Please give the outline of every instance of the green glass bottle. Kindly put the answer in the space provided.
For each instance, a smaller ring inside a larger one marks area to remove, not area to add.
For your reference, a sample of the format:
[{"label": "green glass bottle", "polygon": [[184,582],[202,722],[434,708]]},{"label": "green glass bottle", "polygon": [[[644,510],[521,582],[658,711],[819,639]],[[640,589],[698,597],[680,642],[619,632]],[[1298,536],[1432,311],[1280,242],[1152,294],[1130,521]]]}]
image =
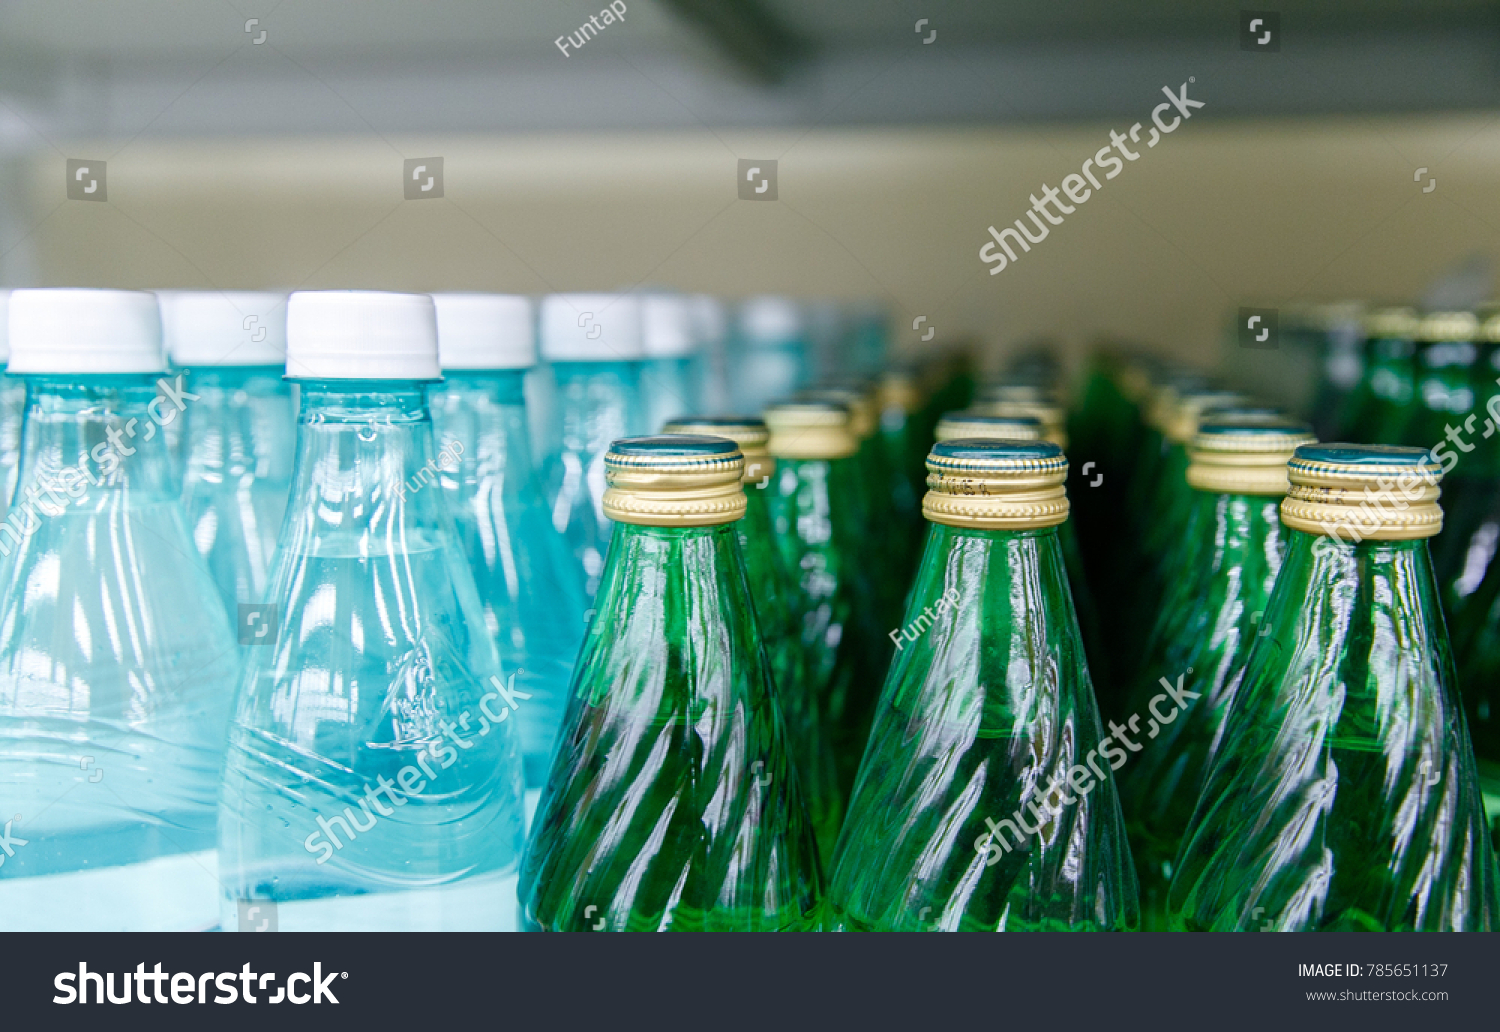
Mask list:
[{"label": "green glass bottle", "polygon": [[745,514],[744,459],[732,440],[677,435],[617,440],[606,455],[605,514],[619,524],[611,537],[593,618],[576,666],[562,732],[524,858],[519,894],[526,927],[543,930],[718,931],[803,930],[815,922],[820,879],[816,845],[790,755],[776,693],[758,630],[735,522]]},{"label": "green glass bottle", "polygon": [[1469,737],[1454,687],[1453,665],[1425,540],[1440,530],[1439,467],[1423,450],[1388,446],[1309,445],[1298,448],[1288,467],[1290,489],[1281,506],[1281,520],[1290,530],[1288,549],[1264,616],[1271,631],[1255,643],[1177,862],[1168,899],[1170,927],[1188,930],[1490,930],[1500,909],[1495,869]]},{"label": "green glass bottle", "polygon": [[[1314,442],[1308,427],[1287,420],[1248,422],[1212,416],[1201,424],[1190,449],[1186,480],[1194,495],[1177,590],[1164,605],[1158,632],[1129,699],[1127,728],[1141,736],[1143,748],[1122,776],[1122,798],[1141,890],[1143,930],[1166,930],[1166,897],[1178,848],[1219,741],[1223,720],[1239,684],[1251,646],[1255,642],[1286,545],[1277,505],[1287,490],[1286,464],[1298,446]],[[1162,693],[1163,688],[1174,689],[1183,702]]]},{"label": "green glass bottle", "polygon": [[783,563],[796,575],[793,604],[806,664],[803,684],[785,689],[799,694],[798,708],[808,718],[810,729],[794,732],[793,738],[813,746],[797,760],[816,823],[820,847],[830,853],[838,833],[892,645],[875,619],[869,564],[860,545],[865,526],[861,519],[858,447],[847,408],[828,402],[803,402],[772,406],[763,414],[772,434],[768,447],[778,466],[767,493]]},{"label": "green glass bottle", "polygon": [[1067,518],[1066,458],[1052,443],[962,439],[933,446],[924,514],[932,524],[891,669],[832,866],[825,927],[840,930],[1128,930],[1137,924],[1136,885],[1112,775],[1126,754],[1104,738],[1074,615],[1057,528]]},{"label": "green glass bottle", "polygon": [[1474,746],[1482,796],[1493,846],[1500,851],[1500,589],[1500,563],[1492,563],[1481,586],[1460,618],[1461,626],[1474,625],[1467,637],[1467,647],[1459,660],[1459,684]]},{"label": "green glass bottle", "polygon": [[[745,460],[743,487],[747,502],[744,518],[734,523],[745,564],[752,599],[794,758],[812,754],[815,741],[815,720],[800,689],[806,682],[806,655],[800,635],[800,621],[793,608],[795,582],[778,549],[767,493],[777,465],[767,450],[770,433],[764,421],[756,417],[691,417],[673,421],[664,426],[663,433],[721,437],[736,442]],[[803,794],[814,823],[835,819],[815,809],[824,796],[811,797],[805,784]]]},{"label": "green glass bottle", "polygon": [[1414,340],[1420,322],[1412,309],[1399,307],[1374,310],[1365,319],[1364,361],[1361,377],[1350,398],[1346,424],[1341,435],[1356,442],[1394,444],[1401,442],[1415,393]]},{"label": "green glass bottle", "polygon": [[1487,405],[1497,394],[1489,354],[1481,355],[1478,320],[1469,312],[1439,312],[1423,317],[1417,333],[1415,396],[1404,443],[1430,450],[1434,458],[1443,464],[1443,531],[1431,541],[1432,561],[1450,623],[1457,616],[1467,595],[1477,587],[1500,535],[1500,438],[1494,431],[1500,422],[1500,401],[1494,402],[1495,417],[1488,414]]}]

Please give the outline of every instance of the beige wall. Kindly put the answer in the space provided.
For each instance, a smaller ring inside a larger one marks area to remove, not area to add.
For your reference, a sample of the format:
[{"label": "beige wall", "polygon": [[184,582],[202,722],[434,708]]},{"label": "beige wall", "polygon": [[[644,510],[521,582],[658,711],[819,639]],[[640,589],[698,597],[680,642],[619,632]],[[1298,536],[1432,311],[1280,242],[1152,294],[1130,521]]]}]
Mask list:
[{"label": "beige wall", "polygon": [[[1484,115],[1215,123],[1211,105],[1135,162],[1013,266],[991,278],[977,256],[989,224],[1020,218],[1043,181],[1055,186],[1107,141],[1108,125],[1027,128],[547,137],[343,138],[165,142],[69,142],[66,154],[109,158],[109,203],[64,202],[62,156],[39,155],[26,172],[35,278],[39,283],[155,287],[367,287],[414,290],[475,289],[529,292],[652,284],[738,295],[763,291],[885,298],[899,317],[904,347],[919,348],[910,319],[924,313],[944,337],[973,332],[997,348],[1038,333],[1059,334],[1076,346],[1098,332],[1137,336],[1207,360],[1219,345],[1226,313],[1239,303],[1278,305],[1336,297],[1409,298],[1446,267],[1477,251],[1495,254],[1500,223],[1500,121]],[[734,183],[736,156],[780,157],[779,203],[737,201]],[[447,195],[442,201],[404,202],[400,192],[402,158],[443,155]],[[1412,179],[1417,166],[1428,166],[1438,185],[1426,195]]]}]

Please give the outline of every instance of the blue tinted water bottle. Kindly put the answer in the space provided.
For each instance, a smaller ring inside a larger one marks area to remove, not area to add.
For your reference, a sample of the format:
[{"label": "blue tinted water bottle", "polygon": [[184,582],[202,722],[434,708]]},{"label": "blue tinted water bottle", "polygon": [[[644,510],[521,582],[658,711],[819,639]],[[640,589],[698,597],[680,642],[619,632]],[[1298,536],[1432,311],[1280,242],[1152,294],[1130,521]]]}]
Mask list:
[{"label": "blue tinted water bottle", "polygon": [[[13,491],[20,457],[20,434],[25,398],[25,380],[12,377],[0,377],[0,503],[7,503]],[[8,301],[10,290],[0,290],[0,367],[8,361]]]},{"label": "blue tinted water bottle", "polygon": [[503,930],[515,927],[515,886],[522,831],[521,772],[515,712],[532,700],[499,661],[439,478],[446,459],[437,453],[427,403],[427,385],[439,379],[434,306],[428,296],[353,291],[297,292],[287,302],[287,371],[301,386],[292,497],[273,566],[263,619],[272,630],[251,643],[235,702],[219,813],[222,927],[247,930],[273,912],[280,930]]},{"label": "blue tinted water bottle", "polygon": [[479,294],[434,294],[445,383],[433,392],[431,405],[440,459],[438,479],[449,498],[463,547],[476,577],[486,627],[496,642],[503,665],[531,697],[516,713],[528,786],[541,786],[566,702],[573,663],[583,636],[585,606],[582,579],[563,538],[554,527],[532,460],[523,387],[524,376],[537,359],[532,305],[525,297]]},{"label": "blue tinted water bottle", "polygon": [[183,436],[183,499],[194,542],[209,566],[228,612],[238,615],[238,606],[261,601],[290,486],[295,420],[289,384],[283,378],[285,355],[285,296],[277,293],[227,292],[174,292],[161,300],[167,350],[174,366],[187,374],[189,387],[200,399],[186,412]]},{"label": "blue tinted water bottle", "polygon": [[644,358],[641,374],[641,392],[648,432],[655,433],[670,420],[700,410],[701,375],[699,355],[700,343],[691,302],[686,296],[651,293],[640,300]]},{"label": "blue tinted water bottle", "polygon": [[808,381],[809,371],[803,314],[795,301],[786,297],[763,296],[746,300],[739,310],[737,328],[729,363],[731,389],[736,412],[760,413],[770,404],[788,398]]},{"label": "blue tinted water bottle", "polygon": [[555,400],[560,428],[560,450],[549,459],[546,482],[554,526],[564,535],[583,574],[589,598],[596,591],[612,526],[602,507],[606,487],[604,458],[613,439],[647,433],[640,396],[640,368],[643,357],[639,303],[634,297],[606,294],[565,294],[546,297],[541,305],[540,342],[542,356],[549,362],[556,383]]},{"label": "blue tinted water bottle", "polygon": [[179,377],[166,377],[157,300],[147,292],[68,290],[16,290],[10,303],[10,375],[24,377],[28,393],[18,488],[0,537],[0,930],[186,930],[211,928],[216,921],[215,798],[238,656],[232,624],[188,531],[162,429],[198,401]]}]

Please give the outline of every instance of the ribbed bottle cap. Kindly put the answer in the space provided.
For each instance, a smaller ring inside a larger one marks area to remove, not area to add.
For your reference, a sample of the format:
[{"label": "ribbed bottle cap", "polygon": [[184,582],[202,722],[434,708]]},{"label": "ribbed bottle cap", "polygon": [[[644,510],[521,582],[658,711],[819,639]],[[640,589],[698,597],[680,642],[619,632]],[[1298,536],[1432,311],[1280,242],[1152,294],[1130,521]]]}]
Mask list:
[{"label": "ribbed bottle cap", "polygon": [[831,460],[851,456],[858,451],[859,443],[852,431],[850,411],[844,406],[836,403],[807,401],[773,405],[764,412],[764,419],[771,433],[768,449],[778,459]]},{"label": "ribbed bottle cap", "polygon": [[1060,447],[1048,442],[962,439],[936,443],[927,458],[928,490],[923,500],[923,515],[932,522],[973,529],[1010,530],[1045,528],[1064,523],[1070,510],[1065,490],[1068,463]]},{"label": "ribbed bottle cap", "polygon": [[697,352],[699,340],[695,332],[692,307],[688,298],[674,295],[646,295],[640,302],[641,309],[643,348],[646,357],[667,359],[687,357]]},{"label": "ribbed bottle cap", "polygon": [[724,437],[669,434],[616,440],[605,457],[606,490],[603,499],[604,514],[614,521],[653,526],[707,526],[732,522],[743,517],[747,502],[742,486],[744,458],[735,442]]},{"label": "ribbed bottle cap", "polygon": [[830,387],[799,391],[795,397],[794,401],[824,402],[843,406],[848,410],[850,418],[850,428],[857,440],[864,441],[873,435],[878,427],[878,415],[875,403],[869,392],[847,387]]},{"label": "ribbed bottle cap", "polygon": [[148,292],[75,288],[16,289],[9,298],[9,373],[115,374],[158,373],[165,371],[160,312],[156,296]]},{"label": "ribbed bottle cap", "polygon": [[1418,331],[1419,319],[1416,312],[1408,307],[1388,307],[1369,312],[1364,319],[1364,330],[1367,338],[1396,339],[1412,339]]},{"label": "ribbed bottle cap", "polygon": [[1185,445],[1193,439],[1202,418],[1208,413],[1226,409],[1244,407],[1249,399],[1238,393],[1226,391],[1203,391],[1181,394],[1175,408],[1171,411],[1162,427],[1163,434],[1172,443]]},{"label": "ribbed bottle cap", "polygon": [[995,416],[973,411],[958,411],[944,414],[937,425],[934,436],[938,442],[959,439],[977,439],[1035,441],[1042,440],[1044,429],[1040,420],[1029,416]]},{"label": "ribbed bottle cap", "polygon": [[536,364],[535,330],[531,301],[524,296],[480,293],[440,293],[432,295],[436,315],[440,364],[443,369],[470,370],[529,369]]},{"label": "ribbed bottle cap", "polygon": [[760,483],[775,471],[776,464],[768,449],[770,431],[762,419],[754,417],[711,417],[689,416],[670,421],[663,427],[663,434],[720,437],[733,441],[739,448],[744,458],[745,466],[743,478],[745,483]]},{"label": "ribbed bottle cap", "polygon": [[1474,341],[1479,335],[1479,322],[1473,313],[1465,311],[1451,311],[1430,313],[1421,319],[1416,331],[1414,339],[1425,342],[1452,341]]},{"label": "ribbed bottle cap", "polygon": [[922,406],[922,395],[917,376],[909,369],[885,370],[879,377],[876,390],[878,408],[883,412],[895,409],[910,415]]},{"label": "ribbed bottle cap", "polygon": [[1188,450],[1189,462],[1185,481],[1195,489],[1218,493],[1283,496],[1288,492],[1287,463],[1299,446],[1316,443],[1310,427],[1303,423],[1271,416],[1256,418],[1224,418],[1216,412],[1202,422]]},{"label": "ribbed bottle cap", "polygon": [[288,299],[286,376],[295,379],[321,379],[440,380],[435,307],[430,295],[347,290],[297,291]]},{"label": "ribbed bottle cap", "polygon": [[739,336],[749,346],[774,346],[799,340],[801,336],[803,323],[802,314],[796,302],[789,298],[776,296],[762,296],[749,299],[742,303],[739,312]]},{"label": "ribbed bottle cap", "polygon": [[1317,444],[1298,447],[1287,467],[1291,487],[1281,505],[1282,523],[1296,530],[1338,538],[1349,545],[1364,540],[1409,540],[1434,536],[1442,530],[1443,514],[1437,502],[1443,467],[1421,448],[1352,444]]},{"label": "ribbed bottle cap", "polygon": [[1009,418],[1033,418],[1041,423],[1044,440],[1064,449],[1067,445],[1066,418],[1064,410],[1059,406],[1042,402],[1014,400],[984,400],[973,405],[973,411],[987,415]]},{"label": "ribbed bottle cap", "polygon": [[541,305],[540,342],[542,357],[550,362],[611,362],[640,360],[644,357],[640,305],[636,298],[621,294],[558,294],[545,297]]},{"label": "ribbed bottle cap", "polygon": [[166,350],[173,363],[179,367],[214,366],[283,366],[286,358],[286,294],[274,292],[158,291]]}]

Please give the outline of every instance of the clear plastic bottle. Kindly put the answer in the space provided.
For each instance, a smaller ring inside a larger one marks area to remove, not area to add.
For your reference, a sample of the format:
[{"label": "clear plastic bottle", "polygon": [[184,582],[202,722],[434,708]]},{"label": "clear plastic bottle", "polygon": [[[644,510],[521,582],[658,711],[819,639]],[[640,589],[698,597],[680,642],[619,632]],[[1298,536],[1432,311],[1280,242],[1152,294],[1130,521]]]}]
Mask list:
[{"label": "clear plastic bottle", "polygon": [[426,385],[439,378],[434,307],[427,296],[332,290],[293,294],[288,303],[288,373],[302,383],[293,493],[266,599],[269,634],[252,642],[237,696],[220,804],[219,839],[224,927],[232,929],[239,906],[275,904],[280,930],[507,930],[515,927],[515,887],[523,827],[521,766],[514,713],[530,701],[497,655],[439,478],[444,459],[435,451]]},{"label": "clear plastic bottle", "polygon": [[26,377],[28,398],[18,492],[0,532],[0,795],[6,844],[0,869],[0,930],[207,930],[216,922],[215,798],[238,656],[230,621],[204,563],[191,543],[162,429],[196,401],[179,378],[165,376],[157,300],[148,293],[93,290],[19,290],[11,297],[11,374]]},{"label": "clear plastic bottle", "polygon": [[[26,393],[24,380],[12,377],[0,377],[0,503],[8,504],[13,492],[19,464],[21,428]],[[0,366],[8,360],[8,301],[10,290],[0,290]]]},{"label": "clear plastic bottle", "polygon": [[439,474],[476,580],[487,629],[495,639],[504,669],[516,671],[516,683],[532,697],[516,712],[527,785],[540,787],[566,703],[572,669],[584,631],[586,606],[582,581],[564,540],[552,524],[538,476],[533,468],[523,384],[537,354],[532,306],[525,297],[479,294],[434,294],[445,383],[432,391],[431,406],[440,456],[449,456]]},{"label": "clear plastic bottle", "polygon": [[640,367],[643,356],[639,304],[633,297],[605,294],[550,295],[541,302],[540,349],[555,378],[555,401],[561,426],[559,451],[548,459],[546,482],[554,527],[564,535],[583,575],[589,598],[597,589],[612,526],[603,511],[604,457],[613,439],[645,433],[644,413],[640,398]]},{"label": "clear plastic bottle", "polygon": [[186,411],[183,432],[183,500],[194,542],[208,564],[228,611],[238,619],[239,606],[258,603],[262,598],[290,487],[295,420],[290,387],[283,377],[285,358],[285,296],[277,293],[227,292],[175,292],[161,301],[167,351],[175,367],[184,371],[189,387],[200,399]]},{"label": "clear plastic bottle", "polygon": [[763,296],[746,300],[739,309],[733,349],[729,357],[729,380],[733,406],[736,411],[751,413],[760,412],[774,402],[786,400],[809,380],[809,363],[803,315],[797,303],[788,297]]},{"label": "clear plastic bottle", "polygon": [[700,342],[695,332],[693,311],[687,297],[671,295],[647,295],[640,301],[644,360],[641,370],[641,391],[647,429],[654,431],[675,418],[699,410],[701,375],[698,353]]}]

